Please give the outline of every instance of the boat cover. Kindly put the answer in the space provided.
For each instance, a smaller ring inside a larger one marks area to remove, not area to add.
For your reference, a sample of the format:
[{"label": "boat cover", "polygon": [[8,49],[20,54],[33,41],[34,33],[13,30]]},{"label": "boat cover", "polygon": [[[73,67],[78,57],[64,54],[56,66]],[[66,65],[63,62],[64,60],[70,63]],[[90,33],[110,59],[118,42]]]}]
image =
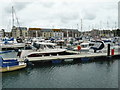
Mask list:
[{"label": "boat cover", "polygon": [[13,66],[19,65],[19,62],[18,61],[14,59],[8,60],[3,60],[3,59],[0,55],[0,67],[4,67]]}]

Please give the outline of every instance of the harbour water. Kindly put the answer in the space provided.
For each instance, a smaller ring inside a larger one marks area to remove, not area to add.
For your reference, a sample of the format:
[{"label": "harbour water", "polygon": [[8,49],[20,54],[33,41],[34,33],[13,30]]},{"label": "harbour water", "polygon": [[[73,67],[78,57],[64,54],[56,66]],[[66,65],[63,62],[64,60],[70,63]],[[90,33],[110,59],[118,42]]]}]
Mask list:
[{"label": "harbour water", "polygon": [[[104,61],[100,61],[88,63],[81,63],[71,64],[73,63],[59,64],[41,65],[37,66],[35,65],[31,67],[28,67],[24,69],[16,71],[3,73],[2,76],[2,88],[118,88],[118,64],[119,60],[117,58],[116,60]],[[16,57],[16,53],[14,52],[11,53],[1,54],[1,56],[6,57]]]}]

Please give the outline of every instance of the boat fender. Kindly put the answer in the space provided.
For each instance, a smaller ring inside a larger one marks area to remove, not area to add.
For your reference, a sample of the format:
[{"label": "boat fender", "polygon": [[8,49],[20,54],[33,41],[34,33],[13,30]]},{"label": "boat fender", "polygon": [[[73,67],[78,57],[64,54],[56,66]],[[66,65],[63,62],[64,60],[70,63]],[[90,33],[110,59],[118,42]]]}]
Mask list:
[{"label": "boat fender", "polygon": [[29,61],[30,60],[26,59],[25,58],[24,63],[28,63]]},{"label": "boat fender", "polygon": [[28,59],[25,59],[24,62],[27,63],[28,66],[34,66],[34,65],[31,61],[30,63]]}]

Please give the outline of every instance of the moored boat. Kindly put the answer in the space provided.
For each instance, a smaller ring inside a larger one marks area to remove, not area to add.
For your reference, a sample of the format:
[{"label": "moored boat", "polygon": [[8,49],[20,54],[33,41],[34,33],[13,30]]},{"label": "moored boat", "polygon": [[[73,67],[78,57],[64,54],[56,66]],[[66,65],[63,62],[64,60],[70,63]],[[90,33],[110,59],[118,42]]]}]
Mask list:
[{"label": "moored boat", "polygon": [[3,60],[2,56],[1,58],[0,56],[0,72],[5,72],[18,70],[26,67],[28,65],[26,63],[22,62],[20,62],[16,59],[11,59]]},{"label": "moored boat", "polygon": [[[80,44],[79,44],[81,48],[80,51],[89,51],[91,47],[96,43],[88,41],[87,42],[83,42]],[[78,50],[77,46],[76,45],[74,49],[73,47],[73,50]]]},{"label": "moored boat", "polygon": [[18,52],[18,56],[21,58],[28,57],[39,57],[44,56],[57,55],[63,55],[64,52],[65,54],[66,49],[58,48],[56,48],[56,44],[54,43],[38,42],[34,42],[36,43],[33,43],[34,49],[28,50],[23,50],[20,52]]},{"label": "moored boat", "polygon": [[25,47],[25,43],[21,42],[20,41],[20,40],[12,38],[8,39],[10,38],[6,39],[3,39],[3,40],[0,44],[1,51],[2,50],[6,49],[4,50],[9,49],[13,49],[24,48]]}]

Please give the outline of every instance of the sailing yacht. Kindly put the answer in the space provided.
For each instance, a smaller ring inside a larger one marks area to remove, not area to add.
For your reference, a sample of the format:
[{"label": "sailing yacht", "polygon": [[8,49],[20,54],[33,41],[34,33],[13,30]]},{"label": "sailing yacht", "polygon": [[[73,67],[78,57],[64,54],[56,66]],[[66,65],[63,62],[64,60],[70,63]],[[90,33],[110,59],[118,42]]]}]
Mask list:
[{"label": "sailing yacht", "polygon": [[13,38],[11,38],[5,39],[7,38],[3,39],[1,43],[0,44],[0,48],[1,50],[12,49],[24,48],[25,47],[25,43],[21,42],[18,42],[18,40]]},{"label": "sailing yacht", "polygon": [[[25,42],[24,44],[21,38],[15,38],[17,39],[13,38],[9,38],[5,37],[5,38],[1,40],[0,44],[0,48],[1,50],[6,49],[16,49],[25,47]],[[17,15],[15,13],[15,11],[12,5],[12,21],[13,25],[12,23],[12,28],[15,27],[14,24],[14,19],[15,17],[13,16]],[[17,17],[16,16],[17,22],[18,26],[19,24],[19,22]],[[20,31],[20,37],[22,34],[21,29]]]}]

